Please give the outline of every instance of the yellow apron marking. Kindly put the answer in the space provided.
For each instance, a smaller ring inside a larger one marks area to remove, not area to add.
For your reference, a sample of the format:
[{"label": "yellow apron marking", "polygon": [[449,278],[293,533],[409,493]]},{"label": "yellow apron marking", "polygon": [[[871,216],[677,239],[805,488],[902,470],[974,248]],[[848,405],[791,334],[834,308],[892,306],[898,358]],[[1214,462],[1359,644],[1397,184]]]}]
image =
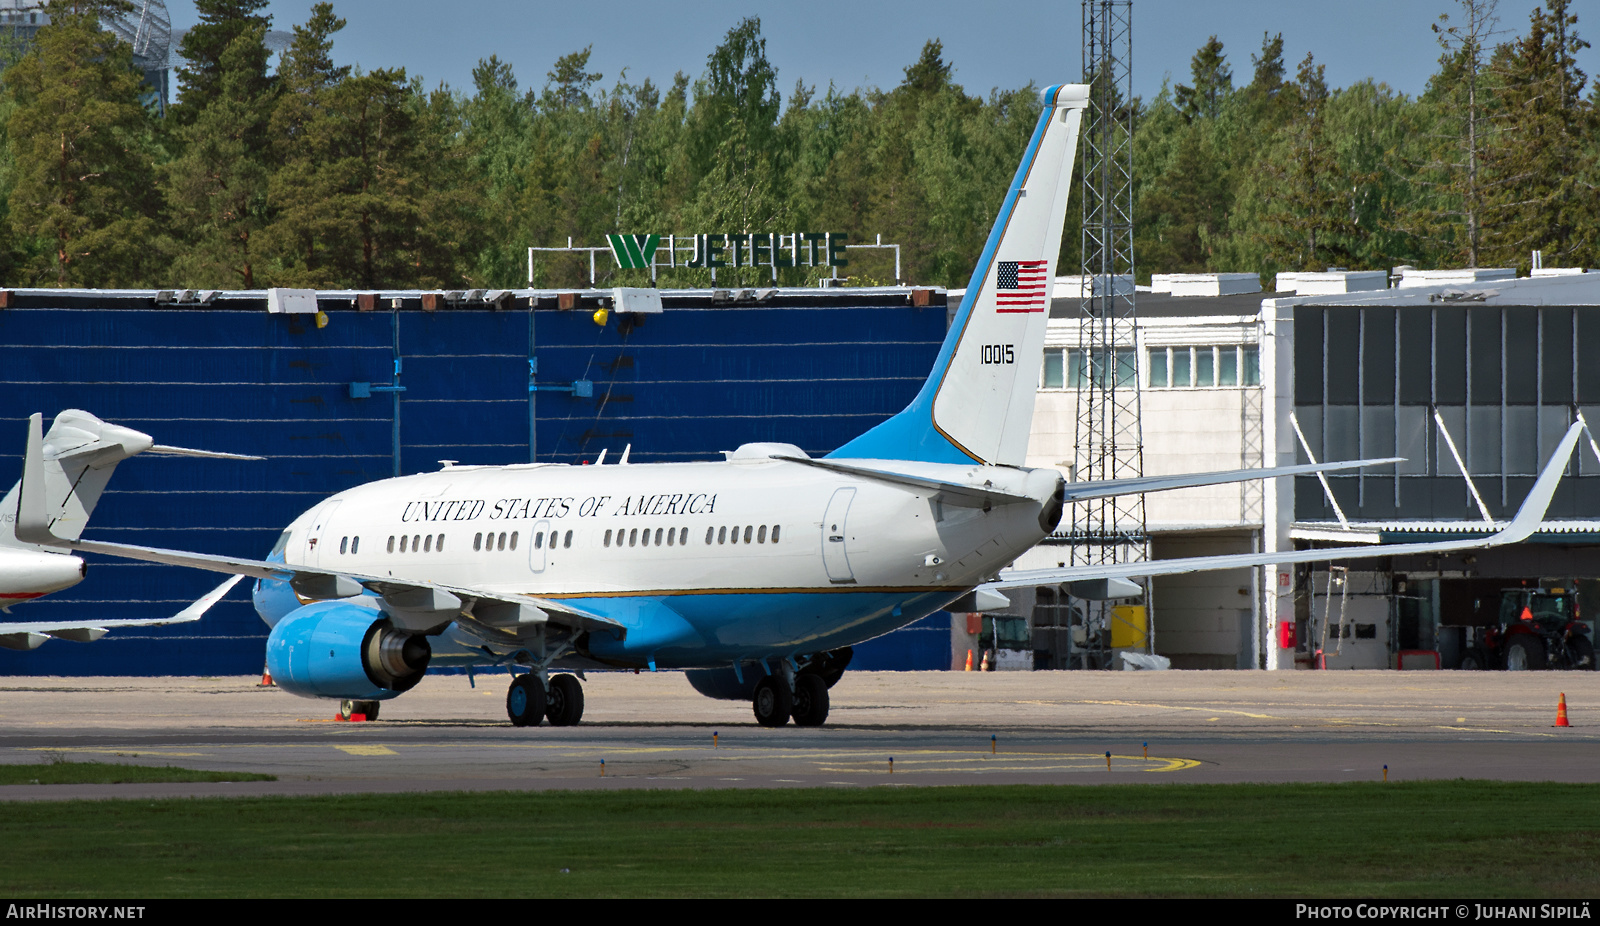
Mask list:
[{"label": "yellow apron marking", "polygon": [[354,756],[371,756],[398,755],[395,751],[383,745],[340,745],[335,747],[341,751]]}]

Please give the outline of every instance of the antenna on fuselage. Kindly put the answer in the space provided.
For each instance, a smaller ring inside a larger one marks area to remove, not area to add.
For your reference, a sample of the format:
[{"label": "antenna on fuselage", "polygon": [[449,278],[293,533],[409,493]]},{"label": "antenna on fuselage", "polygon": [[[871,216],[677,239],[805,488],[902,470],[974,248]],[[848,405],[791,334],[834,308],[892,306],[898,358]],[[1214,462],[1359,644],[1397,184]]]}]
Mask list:
[{"label": "antenna on fuselage", "polygon": [[608,449],[602,449],[602,450],[596,459],[594,465],[603,465]]},{"label": "antenna on fuselage", "polygon": [[623,451],[617,465],[627,465],[629,454],[631,450],[631,443],[628,443]]}]

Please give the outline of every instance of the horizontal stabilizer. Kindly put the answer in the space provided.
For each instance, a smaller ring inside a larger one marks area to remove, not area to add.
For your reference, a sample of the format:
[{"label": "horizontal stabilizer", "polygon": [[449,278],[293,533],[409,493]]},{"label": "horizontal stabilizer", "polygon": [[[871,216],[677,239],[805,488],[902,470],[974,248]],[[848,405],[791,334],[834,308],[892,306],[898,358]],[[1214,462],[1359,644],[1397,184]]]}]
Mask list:
[{"label": "horizontal stabilizer", "polygon": [[1020,503],[1039,503],[1028,496],[1003,492],[995,489],[948,482],[868,467],[807,458],[773,454],[771,458],[809,466],[842,474],[865,478],[942,494],[947,502],[958,506],[979,508]]},{"label": "horizontal stabilizer", "polygon": [[1067,482],[1065,488],[1065,501],[1080,501],[1121,495],[1233,483],[1259,479],[1301,475],[1390,464],[1404,462],[1402,457],[1363,460],[1343,461],[1269,468],[1257,468],[1160,476],[1152,476],[1079,483]]},{"label": "horizontal stabilizer", "polygon": [[201,458],[244,461],[260,461],[266,459],[262,456],[250,455],[186,448],[167,445],[155,444],[148,448],[147,453],[152,455],[175,456],[185,456]]},{"label": "horizontal stabilizer", "polygon": [[981,588],[996,589],[1045,586],[1088,579],[1128,578],[1180,574],[1201,571],[1420,554],[1433,554],[1486,548],[1522,542],[1535,533],[1543,519],[1584,426],[1580,421],[1569,428],[1513,519],[1491,536],[1447,541],[1369,546],[1359,548],[1323,549],[1184,558],[1117,564],[1010,571],[994,582],[985,583]]}]

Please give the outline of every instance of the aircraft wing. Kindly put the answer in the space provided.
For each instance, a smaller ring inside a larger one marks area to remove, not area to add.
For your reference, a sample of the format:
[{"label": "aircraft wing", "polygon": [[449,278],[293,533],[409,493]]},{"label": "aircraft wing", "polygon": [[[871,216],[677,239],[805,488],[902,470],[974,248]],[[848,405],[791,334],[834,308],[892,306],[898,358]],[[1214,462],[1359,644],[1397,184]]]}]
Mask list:
[{"label": "aircraft wing", "polygon": [[1324,549],[1184,558],[1116,564],[1013,571],[979,588],[991,590],[1059,584],[1063,582],[1105,578],[1130,578],[1248,567],[1473,550],[1521,542],[1533,534],[1541,523],[1584,426],[1580,421],[1570,427],[1513,519],[1497,532],[1486,537],[1434,542],[1380,545],[1346,549]]},{"label": "aircraft wing", "polygon": [[[1255,479],[1309,474],[1401,462],[1402,457],[1300,465],[1133,478],[1092,482],[1065,482],[1065,501],[1080,501],[1111,496],[1248,481]],[[835,472],[943,494],[948,502],[967,507],[983,508],[987,506],[1021,503],[1038,503],[1036,499],[987,487],[953,483],[873,467],[778,454],[773,454],[772,458]]]},{"label": "aircraft wing", "polygon": [[123,619],[89,622],[25,622],[0,624],[0,647],[17,650],[30,650],[36,648],[49,638],[65,639],[77,642],[90,642],[100,639],[112,628],[162,626],[197,621],[242,579],[243,575],[235,575],[172,617],[149,620],[143,619]]},{"label": "aircraft wing", "polygon": [[[391,615],[414,612],[420,615],[435,615],[434,623],[470,616],[498,604],[536,610],[522,612],[522,624],[547,620],[582,630],[600,630],[621,637],[625,627],[610,618],[554,600],[512,593],[446,585],[420,580],[319,569],[276,562],[229,557],[123,544],[89,541],[61,543],[74,550],[291,583],[301,593],[314,598],[341,598],[355,596],[364,588],[384,598],[393,608]],[[419,623],[429,627],[428,617],[418,616]]]}]

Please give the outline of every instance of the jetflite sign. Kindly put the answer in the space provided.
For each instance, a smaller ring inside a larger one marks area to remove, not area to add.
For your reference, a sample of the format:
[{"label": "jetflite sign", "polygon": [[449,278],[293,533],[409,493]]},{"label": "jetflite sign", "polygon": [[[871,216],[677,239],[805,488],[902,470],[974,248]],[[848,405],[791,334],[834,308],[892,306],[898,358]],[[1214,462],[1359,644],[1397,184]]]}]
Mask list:
[{"label": "jetflite sign", "polygon": [[[733,233],[701,234],[672,240],[668,263],[677,267],[676,251],[689,250],[688,258],[680,266],[696,269],[755,267],[778,269],[798,267],[848,267],[845,251],[849,235],[842,233],[794,233]],[[624,269],[647,269],[654,266],[663,236],[654,234],[630,235],[612,234],[607,237],[618,267]]]}]

